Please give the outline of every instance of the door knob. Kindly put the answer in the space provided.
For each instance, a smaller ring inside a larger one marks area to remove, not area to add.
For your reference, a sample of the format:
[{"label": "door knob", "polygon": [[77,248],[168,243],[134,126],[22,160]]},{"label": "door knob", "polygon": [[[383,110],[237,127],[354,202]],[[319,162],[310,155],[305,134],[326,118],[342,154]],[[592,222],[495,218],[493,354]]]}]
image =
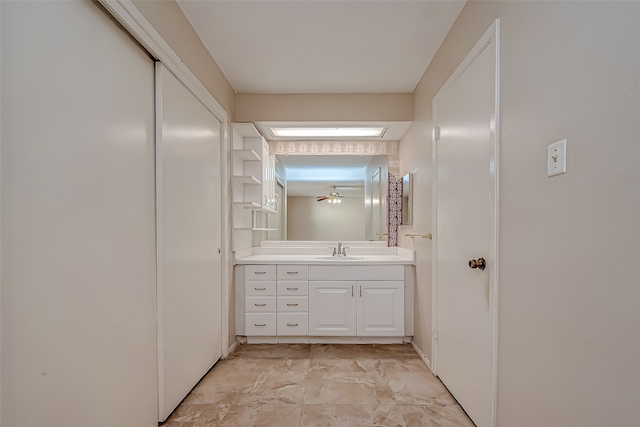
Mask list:
[{"label": "door knob", "polygon": [[473,269],[479,268],[477,269],[484,270],[486,267],[486,262],[484,258],[480,258],[476,260],[473,259],[469,261],[469,267]]}]

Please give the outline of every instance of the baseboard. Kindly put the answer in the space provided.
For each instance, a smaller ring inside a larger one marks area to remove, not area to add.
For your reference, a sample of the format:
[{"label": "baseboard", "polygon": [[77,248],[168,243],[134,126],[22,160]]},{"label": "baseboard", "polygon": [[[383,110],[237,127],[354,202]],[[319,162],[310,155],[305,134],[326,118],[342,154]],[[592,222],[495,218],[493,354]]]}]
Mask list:
[{"label": "baseboard", "polygon": [[290,337],[276,336],[266,336],[262,337],[256,336],[243,337],[239,336],[238,339],[242,344],[326,344],[395,344],[408,343],[409,337],[329,337],[307,336]]},{"label": "baseboard", "polygon": [[420,357],[427,366],[432,372],[433,374],[433,369],[430,361],[423,352],[419,349],[415,343],[416,342],[411,341],[411,344]]},{"label": "baseboard", "polygon": [[233,352],[240,343],[239,343],[237,339],[229,346],[229,347],[227,350],[225,357],[225,358]]}]

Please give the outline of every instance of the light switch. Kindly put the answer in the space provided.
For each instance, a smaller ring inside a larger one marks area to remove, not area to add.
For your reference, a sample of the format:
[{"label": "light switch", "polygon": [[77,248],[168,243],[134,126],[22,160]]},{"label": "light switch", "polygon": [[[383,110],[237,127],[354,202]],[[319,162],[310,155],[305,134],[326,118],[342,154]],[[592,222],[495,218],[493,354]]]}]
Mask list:
[{"label": "light switch", "polygon": [[548,146],[548,178],[556,175],[563,174],[567,172],[566,160],[566,139],[552,144]]}]

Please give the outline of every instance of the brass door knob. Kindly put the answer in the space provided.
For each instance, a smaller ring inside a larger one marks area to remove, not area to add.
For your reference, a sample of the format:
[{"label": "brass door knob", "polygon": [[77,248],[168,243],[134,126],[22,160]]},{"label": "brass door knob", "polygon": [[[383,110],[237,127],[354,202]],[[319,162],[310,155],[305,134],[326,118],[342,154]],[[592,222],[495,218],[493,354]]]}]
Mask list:
[{"label": "brass door knob", "polygon": [[469,261],[469,267],[473,269],[477,269],[484,270],[486,267],[486,262],[484,258],[480,258],[476,260],[473,259]]}]

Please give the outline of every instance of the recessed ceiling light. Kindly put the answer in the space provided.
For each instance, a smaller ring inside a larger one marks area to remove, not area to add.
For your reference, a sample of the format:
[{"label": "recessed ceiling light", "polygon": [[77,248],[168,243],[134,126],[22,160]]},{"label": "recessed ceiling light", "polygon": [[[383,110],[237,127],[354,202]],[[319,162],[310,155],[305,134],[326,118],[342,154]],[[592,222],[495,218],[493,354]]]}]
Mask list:
[{"label": "recessed ceiling light", "polygon": [[345,137],[360,137],[381,138],[386,130],[386,126],[380,126],[376,127],[269,127],[268,129],[274,138],[319,138],[328,137],[332,138]]}]

